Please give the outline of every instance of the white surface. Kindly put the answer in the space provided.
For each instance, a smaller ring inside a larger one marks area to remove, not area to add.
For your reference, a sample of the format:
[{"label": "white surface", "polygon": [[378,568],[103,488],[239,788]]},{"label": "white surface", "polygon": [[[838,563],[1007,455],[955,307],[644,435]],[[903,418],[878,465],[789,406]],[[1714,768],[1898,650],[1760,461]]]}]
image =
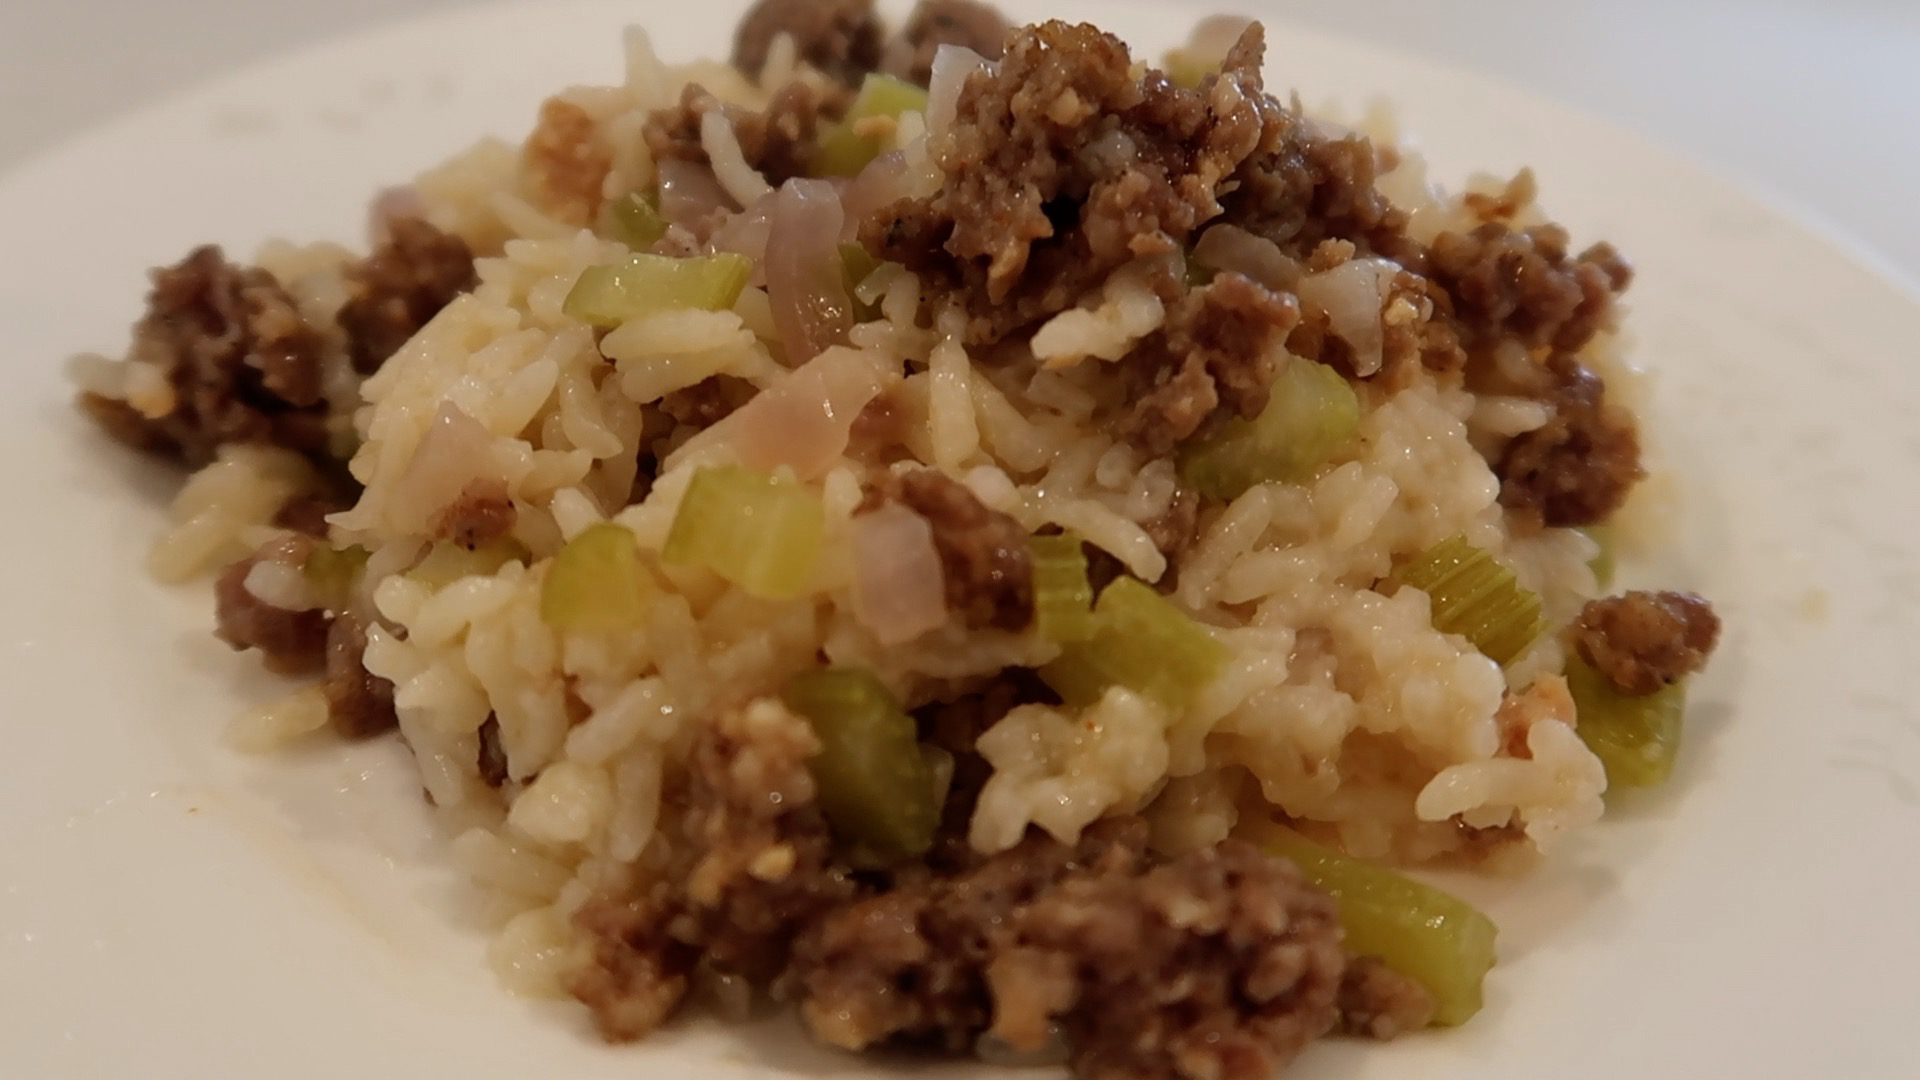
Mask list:
[{"label": "white surface", "polygon": [[[18,510],[0,539],[0,590],[10,614],[0,645],[9,765],[0,814],[0,1076],[60,1080],[338,1080],[339,1076],[596,1077],[763,1075],[770,1063],[810,1075],[865,1075],[856,1060],[806,1047],[785,1026],[748,1038],[699,1024],[638,1047],[606,1049],[585,1035],[577,1012],[509,1000],[491,984],[450,876],[392,741],[345,752],[321,743],[289,759],[242,760],[220,745],[219,728],[266,680],[210,639],[204,590],[167,591],[143,581],[139,561],[157,523],[166,477],[108,447],[70,412],[54,358],[81,348],[118,349],[139,302],[142,269],[209,237],[245,248],[272,232],[351,239],[367,193],[486,130],[517,131],[551,85],[616,76],[615,30],[635,5],[616,1],[490,10],[334,46],[226,81],[92,134],[0,182],[0,312],[14,357],[0,436]],[[1910,655],[1920,624],[1920,511],[1905,480],[1920,461],[1920,373],[1909,360],[1919,303],[1708,174],[1633,138],[1480,79],[1303,32],[1289,76],[1312,98],[1382,90],[1402,102],[1441,176],[1534,162],[1550,205],[1583,237],[1608,235],[1639,260],[1632,324],[1641,358],[1660,372],[1657,430],[1687,499],[1678,544],[1657,578],[1709,592],[1730,622],[1726,645],[1696,695],[1688,752],[1671,791],[1619,802],[1611,820],[1531,880],[1477,892],[1502,926],[1502,954],[1485,1013],[1467,1028],[1378,1048],[1336,1043],[1312,1050],[1293,1077],[1615,1080],[1626,1076],[1892,1080],[1920,1075],[1920,1042],[1911,1038],[1920,886],[1920,673]],[[1067,4],[1148,45],[1164,44],[1168,21],[1140,3]],[[717,47],[726,4],[709,27],[670,26],[657,36],[670,55]]]},{"label": "white surface", "polygon": [[[1920,3],[1892,0],[1165,0],[1170,24],[1202,11],[1235,9],[1283,16],[1294,24],[1351,35],[1490,74],[1627,125],[1700,158],[1751,187],[1761,185],[1804,212],[1830,220],[1914,282],[1920,277],[1920,57]],[[13,0],[0,5],[0,171],[66,133],[202,79],[302,43],[418,13],[475,8],[483,0],[64,0],[56,4]],[[696,17],[701,6],[661,0],[629,0],[632,17],[656,23]],[[1278,63],[1290,64],[1282,41]]]}]

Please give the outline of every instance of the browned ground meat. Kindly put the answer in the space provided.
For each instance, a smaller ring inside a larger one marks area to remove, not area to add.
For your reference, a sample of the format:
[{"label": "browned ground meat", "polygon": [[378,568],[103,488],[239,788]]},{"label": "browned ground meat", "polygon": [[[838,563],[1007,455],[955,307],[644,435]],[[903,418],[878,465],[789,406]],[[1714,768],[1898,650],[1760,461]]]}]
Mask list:
[{"label": "browned ground meat", "polygon": [[[988,859],[958,848],[948,864],[906,866],[864,894],[834,857],[806,761],[819,747],[807,723],[775,704],[726,713],[697,739],[684,791],[668,797],[683,808],[667,859],[638,890],[588,903],[576,918],[591,943],[591,957],[568,981],[609,1039],[631,1039],[653,1030],[679,1009],[697,967],[744,974],[794,1001],[817,1038],[850,1049],[903,1040],[967,1051],[983,1034],[1025,1051],[1062,1032],[1077,1075],[1094,1078],[1175,1077],[1262,1080],[1335,1024],[1345,962],[1331,899],[1308,886],[1292,866],[1235,841],[1168,861],[1148,853],[1146,823],[1136,818],[1097,822],[1075,846],[1036,833],[1012,850]],[[923,719],[931,738],[961,747],[1021,693],[1010,682],[1003,693],[986,687],[976,707],[948,706]],[[1354,984],[1350,1023],[1385,1034],[1414,1018],[1401,986],[1376,980]]]},{"label": "browned ground meat", "polygon": [[673,896],[664,889],[627,897],[598,899],[588,902],[575,914],[575,924],[590,943],[590,961],[570,975],[566,989],[589,1008],[599,1033],[609,1041],[631,1041],[651,1033],[675,1014],[687,995],[690,973],[699,956],[695,946],[677,940],[668,932]]},{"label": "browned ground meat", "polygon": [[852,881],[831,860],[831,843],[806,762],[819,747],[808,723],[779,706],[763,705],[722,714],[701,736],[693,752],[685,809],[674,838],[675,863],[634,896],[593,901],[580,912],[579,924],[593,939],[593,960],[570,980],[570,990],[591,1008],[602,1033],[609,1039],[636,1039],[669,1017],[685,995],[688,974],[696,960],[762,981],[783,968],[790,939],[799,927],[853,894]]},{"label": "browned ground meat", "polygon": [[990,60],[1000,60],[1011,25],[993,5],[974,0],[920,0],[897,36],[887,44],[882,66],[888,73],[921,85],[927,85],[935,56],[940,46],[950,44],[968,48]]},{"label": "browned ground meat", "polygon": [[393,700],[394,686],[390,681],[369,672],[365,667],[363,657],[367,642],[366,625],[360,616],[352,612],[341,612],[333,620],[326,638],[326,672],[323,688],[328,705],[330,724],[340,734],[350,738],[366,738],[392,729],[397,723]]},{"label": "browned ground meat", "polygon": [[1031,554],[1026,531],[1013,517],[987,507],[963,484],[931,468],[890,475],[876,495],[899,502],[929,521],[941,563],[948,607],[970,627],[1018,630],[1030,623],[1034,611]]},{"label": "browned ground meat", "polygon": [[[1260,103],[1259,30],[1225,73],[1196,90],[1178,88],[1156,71],[1137,78],[1125,43],[1090,26],[1051,22],[1015,30],[996,72],[972,75],[959,97],[956,116],[939,157],[945,175],[941,191],[929,197],[898,202],[862,223],[862,239],[878,256],[906,264],[943,295],[967,305],[966,340],[988,344],[1072,305],[1119,266],[1144,256],[1177,252],[1201,223],[1219,212],[1215,190],[1262,141],[1270,119]],[[1177,294],[1177,280],[1163,283]]]},{"label": "browned ground meat", "polygon": [[231,443],[275,443],[319,458],[327,450],[326,407],[321,392],[322,339],[304,320],[283,287],[264,270],[227,263],[218,247],[203,245],[175,266],[154,270],[146,314],[136,326],[129,358],[164,371],[175,397],[171,410],[157,417],[146,417],[125,403],[91,394],[82,395],[82,407],[115,437],[142,450],[179,456],[195,466],[210,461],[219,446]]},{"label": "browned ground meat", "polygon": [[1569,260],[1567,252],[1568,234],[1557,225],[1541,225],[1517,231],[1499,223],[1487,223],[1467,234],[1444,233],[1435,238],[1428,255],[1428,273],[1451,295],[1455,315],[1466,335],[1477,341],[1516,339],[1530,347],[1549,347],[1566,352],[1578,351],[1611,317],[1615,299],[1631,282],[1631,269],[1610,245],[1600,244]]},{"label": "browned ground meat", "polygon": [[1579,655],[1618,689],[1629,696],[1651,694],[1702,668],[1717,643],[1721,621],[1707,601],[1692,593],[1635,591],[1589,602],[1582,610],[1573,629]]},{"label": "browned ground meat", "polygon": [[1297,298],[1270,290],[1237,273],[1222,273],[1207,285],[1187,292],[1169,314],[1166,327],[1136,349],[1127,362],[1137,386],[1129,396],[1135,402],[1123,428],[1146,451],[1162,456],[1193,434],[1220,409],[1251,419],[1265,408],[1275,369],[1273,357],[1300,314]]},{"label": "browned ground meat", "polygon": [[1390,389],[1401,389],[1420,368],[1435,372],[1458,372],[1466,366],[1467,355],[1454,321],[1446,314],[1451,308],[1451,300],[1430,278],[1404,271],[1390,283],[1387,305],[1383,314],[1383,378]]},{"label": "browned ground meat", "polygon": [[1268,124],[1260,147],[1233,176],[1234,190],[1223,196],[1224,220],[1274,241],[1297,258],[1331,237],[1353,242],[1360,251],[1402,259],[1414,246],[1405,238],[1406,216],[1379,193],[1375,185],[1378,162],[1372,143],[1360,135],[1326,135],[1313,130],[1302,118],[1273,104],[1266,111]]},{"label": "browned ground meat", "polygon": [[1201,1080],[1267,1080],[1335,1022],[1335,998],[1345,961],[1334,904],[1328,896],[1308,885],[1295,867],[1236,840],[1150,868],[1104,857],[1086,874],[1070,876],[1015,916],[1016,948],[997,957],[988,975],[999,1007],[994,1032],[1017,1048],[1032,1048],[1045,1036],[1026,1007],[1010,1010],[1015,994],[1035,1003],[1046,1000],[1064,1025],[1073,1071],[1086,1080],[1142,1080],[1170,1076]]},{"label": "browned ground meat", "polygon": [[1635,484],[1644,476],[1636,422],[1630,412],[1606,400],[1604,381],[1567,354],[1556,354],[1548,360],[1547,371],[1553,382],[1544,398],[1553,408],[1547,424],[1512,439],[1494,467],[1502,482],[1500,501],[1507,508],[1535,517],[1549,527],[1590,525],[1603,521],[1622,505]]},{"label": "browned ground meat", "polygon": [[987,968],[1007,943],[1004,936],[1014,912],[1074,869],[1105,859],[1128,864],[1144,857],[1145,830],[1137,823],[1108,822],[1091,827],[1076,849],[1035,834],[1014,849],[945,877],[919,876],[895,882],[891,890],[836,909],[798,938],[784,989],[799,1000],[802,1016],[817,1038],[853,1050],[901,1038],[965,1051],[994,1021],[994,1004],[986,982]]},{"label": "browned ground meat", "polygon": [[284,673],[300,673],[318,670],[325,662],[330,618],[321,610],[291,611],[276,607],[254,596],[245,586],[246,578],[256,564],[274,561],[298,567],[312,544],[305,537],[291,537],[270,543],[252,555],[229,566],[215,580],[216,635],[236,650],[258,649],[267,668]]},{"label": "browned ground meat", "polygon": [[510,533],[517,520],[517,510],[504,481],[496,478],[471,481],[454,500],[435,514],[431,524],[432,536],[472,550]]},{"label": "browned ground meat", "polygon": [[881,25],[873,10],[873,0],[760,0],[746,13],[736,31],[731,63],[749,76],[757,77],[764,68],[775,37],[783,33],[791,35],[801,60],[842,82],[854,83],[878,66],[882,45]]},{"label": "browned ground meat", "polygon": [[1389,1039],[1398,1035],[1423,1029],[1432,1021],[1435,1004],[1429,991],[1419,982],[1388,967],[1375,957],[1358,957],[1350,960],[1340,984],[1337,1000],[1340,1030],[1346,1033],[1379,1039]]},{"label": "browned ground meat", "polygon": [[1234,841],[1163,864],[1146,854],[1144,823],[1120,819],[1094,826],[1076,849],[1038,835],[954,877],[918,879],[831,913],[798,941],[788,980],[811,1030],[825,1041],[854,1049],[902,1038],[966,1049],[984,1032],[1018,1050],[1039,1050],[1058,1023],[1077,1076],[1092,1078],[1177,1077],[1262,1080],[1332,1026],[1343,960],[1332,902],[1305,884],[1293,868]]},{"label": "browned ground meat", "polygon": [[348,338],[349,350],[355,369],[365,375],[376,370],[443,307],[476,283],[472,251],[460,237],[442,232],[421,218],[401,217],[389,222],[386,239],[366,258],[347,271],[348,297],[336,319]]},{"label": "browned ground meat", "polygon": [[497,789],[503,786],[509,778],[508,763],[500,739],[500,729],[497,716],[489,715],[478,730],[478,748],[476,766],[481,779],[487,786]]},{"label": "browned ground meat", "polygon": [[744,159],[775,185],[794,177],[806,175],[808,162],[822,119],[830,119],[837,113],[833,103],[805,83],[790,83],[775,94],[764,113],[725,104],[697,84],[688,84],[678,105],[652,112],[643,128],[643,136],[655,160],[673,159],[709,163],[700,135],[701,119],[706,113],[719,108],[732,125]]},{"label": "browned ground meat", "polygon": [[536,125],[522,148],[522,163],[538,203],[549,215],[573,225],[589,225],[596,219],[602,200],[605,181],[612,166],[612,149],[604,142],[590,113],[575,103],[556,97],[543,102]]}]

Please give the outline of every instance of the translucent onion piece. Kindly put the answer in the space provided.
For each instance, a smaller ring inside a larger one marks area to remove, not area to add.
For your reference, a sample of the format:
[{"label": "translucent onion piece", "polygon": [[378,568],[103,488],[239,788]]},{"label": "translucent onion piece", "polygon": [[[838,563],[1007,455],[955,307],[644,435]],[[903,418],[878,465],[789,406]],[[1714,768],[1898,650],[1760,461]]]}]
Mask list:
[{"label": "translucent onion piece", "polygon": [[1399,265],[1385,259],[1362,258],[1351,260],[1335,268],[1305,277],[1297,285],[1297,293],[1303,305],[1320,308],[1328,315],[1332,332],[1349,346],[1353,355],[1354,373],[1363,378],[1378,372],[1383,362],[1384,332],[1382,315],[1390,283],[1400,271]]},{"label": "translucent onion piece", "polygon": [[851,533],[854,573],[852,597],[855,617],[884,645],[901,644],[943,624],[948,616],[943,572],[929,523],[918,514],[894,502],[853,518]]},{"label": "translucent onion piece", "polygon": [[789,367],[804,363],[832,344],[844,342],[853,322],[852,300],[843,279],[839,249],[843,212],[838,192],[830,182],[795,178],[782,186],[776,196],[766,247],[766,286],[782,350]]}]

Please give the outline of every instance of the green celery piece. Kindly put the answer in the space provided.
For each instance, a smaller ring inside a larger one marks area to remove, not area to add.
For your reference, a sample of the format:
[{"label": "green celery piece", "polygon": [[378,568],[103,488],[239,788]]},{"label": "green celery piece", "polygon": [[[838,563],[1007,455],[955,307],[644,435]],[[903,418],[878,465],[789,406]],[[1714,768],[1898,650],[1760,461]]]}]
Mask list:
[{"label": "green celery piece", "polygon": [[854,307],[855,322],[875,321],[881,315],[878,304],[863,303],[859,298],[856,289],[881,265],[881,261],[875,257],[861,243],[849,242],[838,245],[842,268],[842,281],[848,296]]},{"label": "green celery piece", "polygon": [[1433,626],[1442,631],[1463,636],[1486,656],[1503,666],[1526,649],[1545,629],[1540,596],[1520,586],[1514,572],[1457,535],[1424,551],[1394,573],[1393,581],[1427,592],[1431,601]]},{"label": "green celery piece", "polygon": [[451,543],[437,544],[413,567],[405,573],[407,577],[437,590],[465,577],[494,575],[508,562],[518,561],[525,562],[529,556],[527,549],[516,541],[503,538],[486,543],[473,550]]},{"label": "green celery piece", "polygon": [[855,176],[883,151],[885,141],[858,133],[858,122],[877,117],[897,117],[904,113],[926,111],[928,97],[925,89],[892,76],[874,73],[866,76],[856,97],[843,119],[821,131],[811,163],[811,170],[815,176]]},{"label": "green celery piece", "polygon": [[1374,957],[1425,986],[1435,999],[1435,1023],[1450,1026],[1463,1024],[1482,1008],[1484,978],[1495,962],[1497,927],[1488,917],[1460,899],[1380,865],[1352,858],[1276,826],[1255,830],[1252,838],[1262,847],[1295,863],[1311,883],[1335,897],[1348,949],[1354,955]]},{"label": "green celery piece", "polygon": [[665,235],[669,224],[657,209],[657,197],[651,193],[631,192],[607,203],[602,212],[601,231],[634,251],[647,251]]},{"label": "green celery piece", "polygon": [[1087,641],[1068,644],[1058,659],[1039,670],[1042,678],[1071,705],[1086,705],[1097,699],[1107,686],[1118,684],[1142,694],[1175,712],[1185,709],[1225,666],[1228,651],[1174,604],[1135,578],[1120,578],[1104,589],[1094,607],[1094,632]]},{"label": "green celery piece", "polygon": [[1623,695],[1603,676],[1577,656],[1570,659],[1565,674],[1576,707],[1576,730],[1605,768],[1610,788],[1652,787],[1666,782],[1672,773],[1682,740],[1686,699],[1686,681],[1678,681],[1646,696]]},{"label": "green celery piece", "polygon": [[1219,72],[1219,65],[1200,60],[1184,50],[1176,50],[1165,57],[1165,73],[1170,81],[1177,86],[1187,89],[1197,89],[1206,78]]},{"label": "green celery piece", "polygon": [[1618,541],[1614,528],[1609,525],[1602,524],[1587,527],[1583,530],[1599,547],[1589,564],[1599,586],[1604,589],[1611,585],[1617,569]]},{"label": "green celery piece", "polygon": [[325,601],[328,608],[337,611],[346,605],[353,585],[365,566],[370,556],[366,548],[357,545],[341,548],[320,545],[311,551],[301,567],[305,578]]},{"label": "green celery piece", "polygon": [[918,742],[915,722],[874,675],[858,668],[831,668],[804,673],[789,681],[783,696],[789,707],[809,720],[822,747],[809,763],[816,785],[818,802],[837,838],[844,844],[886,861],[917,857],[929,850],[940,815],[933,767]]},{"label": "green celery piece", "polygon": [[1180,474],[1187,484],[1212,499],[1231,500],[1258,483],[1273,481],[1303,483],[1311,479],[1328,459],[1352,442],[1358,431],[1360,416],[1359,398],[1345,378],[1329,366],[1293,356],[1274,381],[1268,406],[1253,421],[1235,417],[1212,436],[1191,444],[1180,460]]},{"label": "green celery piece", "polygon": [[725,253],[679,258],[635,252],[623,262],[584,269],[563,303],[563,311],[572,318],[597,327],[613,327],[642,316],[673,309],[727,310],[734,306],[751,275],[754,263],[743,255]]},{"label": "green celery piece", "polygon": [[663,549],[663,560],[674,565],[703,565],[749,592],[771,600],[801,596],[811,582],[820,551],[825,527],[825,511],[819,497],[795,481],[736,466],[703,467],[689,483]]},{"label": "green celery piece", "polygon": [[589,527],[566,544],[552,559],[542,585],[540,610],[543,621],[559,631],[586,633],[608,633],[635,630],[643,625],[653,582],[641,562],[638,543],[631,531],[619,525],[604,523]]},{"label": "green celery piece", "polygon": [[1043,638],[1060,643],[1085,641],[1093,635],[1095,628],[1093,609],[1094,595],[1088,576],[1088,562],[1080,539],[1069,534],[1032,537],[1030,541],[1036,629]]}]

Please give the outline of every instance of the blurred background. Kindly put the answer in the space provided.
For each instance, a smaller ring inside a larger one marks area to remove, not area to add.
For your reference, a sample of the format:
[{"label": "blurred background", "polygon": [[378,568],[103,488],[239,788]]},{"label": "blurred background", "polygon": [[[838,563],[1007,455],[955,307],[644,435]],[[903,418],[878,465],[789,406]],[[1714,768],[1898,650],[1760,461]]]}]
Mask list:
[{"label": "blurred background", "polygon": [[[1615,121],[1692,155],[1830,232],[1910,283],[1920,283],[1920,0],[1167,0],[1182,21],[1213,10],[1239,10],[1362,38],[1474,69]],[[318,37],[492,0],[68,0],[56,3],[5,0],[0,18],[0,172],[84,127],[170,92]],[[665,0],[633,0],[636,21],[671,18],[679,4]],[[1284,65],[1284,35],[1274,49],[1277,64]]]}]

